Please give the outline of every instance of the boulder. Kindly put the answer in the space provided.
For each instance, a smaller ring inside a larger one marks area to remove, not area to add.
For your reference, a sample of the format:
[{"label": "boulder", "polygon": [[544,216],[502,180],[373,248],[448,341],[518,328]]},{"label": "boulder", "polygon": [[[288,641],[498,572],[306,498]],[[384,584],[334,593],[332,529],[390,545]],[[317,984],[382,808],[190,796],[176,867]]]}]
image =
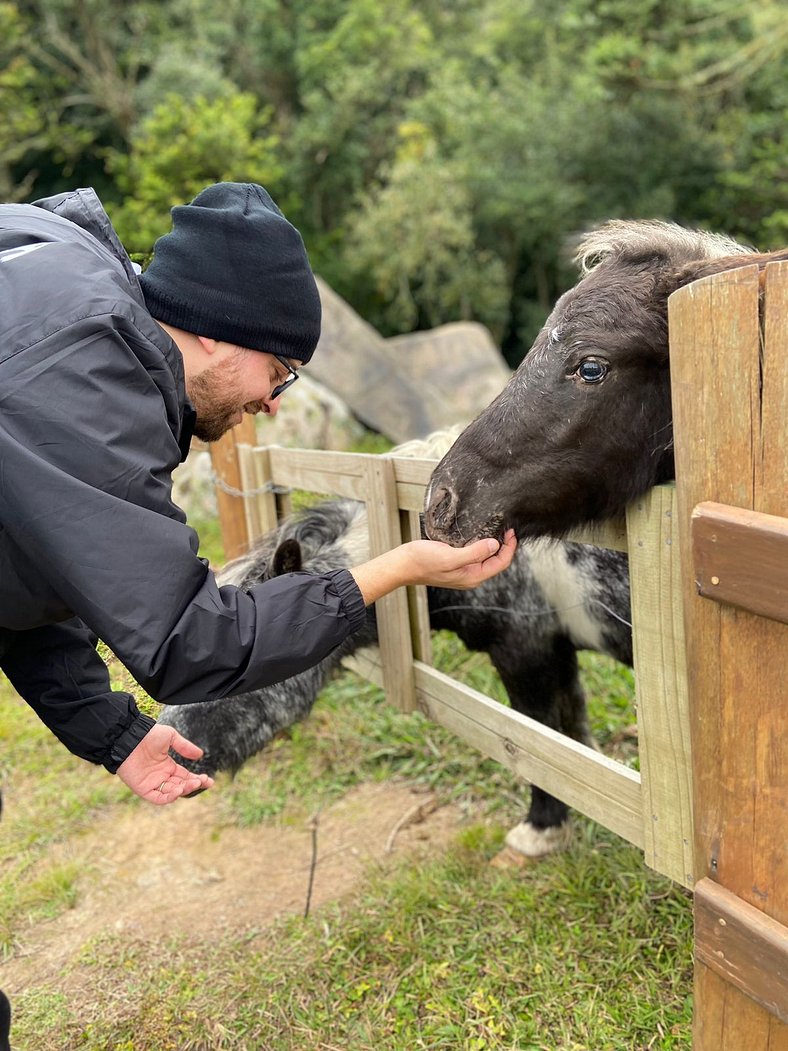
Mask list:
[{"label": "boulder", "polygon": [[470,423],[501,391],[513,374],[485,326],[472,322],[458,322],[444,325],[432,330],[394,337],[386,340],[387,352],[393,353],[402,369],[421,390],[430,421],[430,430]]},{"label": "boulder", "polygon": [[309,368],[302,371],[298,382],[291,386],[281,399],[278,414],[272,418],[259,413],[255,418],[257,436],[260,444],[312,449],[347,450],[358,444],[366,430],[356,418],[340,395],[317,380],[310,363]]},{"label": "boulder", "polygon": [[312,377],[341,397],[361,422],[397,443],[424,436],[444,426],[472,420],[504,386],[511,373],[486,327],[475,323],[448,324],[435,330],[387,339],[360,317],[350,305],[318,278],[323,314],[322,331],[316,352],[308,367]]}]

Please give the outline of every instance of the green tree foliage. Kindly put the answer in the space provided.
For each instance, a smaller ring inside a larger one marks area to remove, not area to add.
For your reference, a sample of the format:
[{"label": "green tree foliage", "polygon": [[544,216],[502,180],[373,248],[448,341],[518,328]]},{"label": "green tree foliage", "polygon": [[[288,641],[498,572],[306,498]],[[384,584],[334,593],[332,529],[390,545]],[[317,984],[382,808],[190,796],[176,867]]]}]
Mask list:
[{"label": "green tree foliage", "polygon": [[304,40],[297,62],[301,114],[292,135],[293,176],[304,204],[303,222],[318,234],[341,224],[344,217],[354,205],[354,198],[376,180],[380,166],[390,164],[397,147],[397,129],[406,112],[410,100],[422,91],[435,56],[435,43],[427,23],[412,0],[392,0],[384,5],[378,0],[346,0],[336,5],[337,16],[319,25],[312,16],[303,16]]},{"label": "green tree foliage", "polygon": [[508,298],[505,268],[498,255],[478,247],[472,223],[470,192],[466,184],[449,165],[438,161],[434,142],[423,125],[408,123],[399,127],[400,149],[386,178],[359,200],[359,209],[349,221],[349,235],[343,252],[346,270],[383,303],[378,312],[386,326],[396,331],[435,326],[450,318],[479,320],[499,330],[505,320]]},{"label": "green tree foliage", "polygon": [[148,251],[153,236],[166,226],[168,208],[216,178],[255,179],[268,185],[303,232],[316,270],[387,333],[471,316],[489,324],[515,364],[555,298],[572,279],[565,247],[580,230],[609,216],[648,216],[719,228],[766,249],[788,241],[785,59],[788,39],[783,0],[453,0],[226,0],[221,6],[198,0],[0,0],[0,187],[6,199],[23,199],[85,183],[99,187],[132,250]]},{"label": "green tree foliage", "polygon": [[31,55],[30,42],[34,37],[36,22],[13,3],[0,3],[0,197],[5,200],[24,200],[38,182],[42,168],[57,166],[62,170],[70,171],[75,159],[91,146],[93,137],[88,130],[68,122],[61,124],[65,103],[66,88],[62,77],[38,65]]},{"label": "green tree foliage", "polygon": [[213,101],[199,96],[190,102],[177,95],[169,95],[139,125],[132,136],[127,152],[113,151],[107,160],[123,196],[123,204],[111,209],[113,222],[126,248],[133,253],[149,253],[156,237],[169,230],[169,211],[173,205],[189,200],[208,184],[220,181],[254,181],[264,185],[276,195],[283,176],[283,169],[278,156],[278,137],[270,131],[270,112],[260,108],[258,101],[252,94],[236,93]]},{"label": "green tree foliage", "polygon": [[35,179],[35,173],[27,168],[27,160],[30,154],[46,147],[49,143],[46,121],[38,111],[36,104],[36,90],[37,72],[24,55],[21,44],[28,27],[14,4],[0,3],[0,193],[4,200],[20,200],[26,196]]}]

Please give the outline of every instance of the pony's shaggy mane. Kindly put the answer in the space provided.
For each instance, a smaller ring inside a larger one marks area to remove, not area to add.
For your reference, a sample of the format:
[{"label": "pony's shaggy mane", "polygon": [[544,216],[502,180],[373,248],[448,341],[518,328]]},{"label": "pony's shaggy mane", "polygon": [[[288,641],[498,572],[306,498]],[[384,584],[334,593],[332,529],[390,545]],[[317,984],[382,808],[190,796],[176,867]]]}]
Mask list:
[{"label": "pony's shaggy mane", "polygon": [[587,274],[602,264],[611,261],[636,261],[661,257],[670,263],[681,264],[694,260],[708,259],[754,252],[752,248],[743,246],[727,235],[683,228],[675,223],[656,220],[622,220],[614,219],[583,235],[577,245],[574,257],[583,274]]}]

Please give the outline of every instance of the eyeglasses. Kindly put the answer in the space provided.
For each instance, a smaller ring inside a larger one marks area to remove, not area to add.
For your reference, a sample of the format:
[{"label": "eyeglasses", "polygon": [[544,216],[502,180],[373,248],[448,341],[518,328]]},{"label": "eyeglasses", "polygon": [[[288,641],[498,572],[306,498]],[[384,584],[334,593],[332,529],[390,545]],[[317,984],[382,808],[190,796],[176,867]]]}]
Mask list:
[{"label": "eyeglasses", "polygon": [[271,393],[270,400],[276,399],[299,378],[298,371],[294,370],[285,358],[279,355],[273,355],[289,373],[289,378],[276,386]]}]

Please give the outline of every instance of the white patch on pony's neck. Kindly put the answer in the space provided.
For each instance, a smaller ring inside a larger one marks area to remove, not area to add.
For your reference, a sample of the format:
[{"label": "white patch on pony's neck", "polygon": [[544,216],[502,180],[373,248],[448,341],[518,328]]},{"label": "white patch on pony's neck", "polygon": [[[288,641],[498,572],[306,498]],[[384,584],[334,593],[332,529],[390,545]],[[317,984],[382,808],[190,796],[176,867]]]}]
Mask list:
[{"label": "white patch on pony's neck", "polygon": [[601,623],[588,610],[594,608],[593,599],[587,577],[569,562],[564,545],[550,540],[536,540],[529,547],[532,571],[549,604],[555,611],[575,647],[604,651]]}]

